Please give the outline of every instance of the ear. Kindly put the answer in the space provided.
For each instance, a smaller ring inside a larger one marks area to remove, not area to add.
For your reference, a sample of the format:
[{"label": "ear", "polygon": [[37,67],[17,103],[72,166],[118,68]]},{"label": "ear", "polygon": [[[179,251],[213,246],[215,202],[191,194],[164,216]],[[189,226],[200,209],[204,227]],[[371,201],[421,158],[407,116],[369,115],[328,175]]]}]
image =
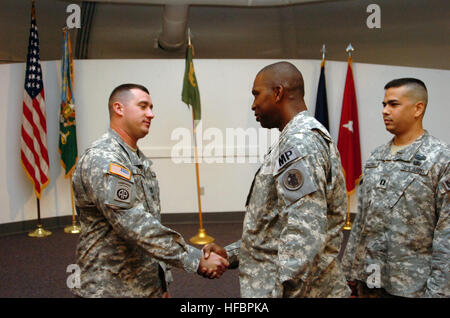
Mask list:
[{"label": "ear", "polygon": [[273,88],[275,100],[275,102],[280,102],[282,99],[284,95],[284,87],[282,85],[278,85]]},{"label": "ear", "polygon": [[123,116],[123,112],[124,106],[123,104],[117,101],[113,103],[113,107],[112,107],[115,114],[121,117]]},{"label": "ear", "polygon": [[414,114],[415,118],[419,118],[423,116],[425,109],[425,105],[423,101],[418,101],[415,105],[415,112]]}]

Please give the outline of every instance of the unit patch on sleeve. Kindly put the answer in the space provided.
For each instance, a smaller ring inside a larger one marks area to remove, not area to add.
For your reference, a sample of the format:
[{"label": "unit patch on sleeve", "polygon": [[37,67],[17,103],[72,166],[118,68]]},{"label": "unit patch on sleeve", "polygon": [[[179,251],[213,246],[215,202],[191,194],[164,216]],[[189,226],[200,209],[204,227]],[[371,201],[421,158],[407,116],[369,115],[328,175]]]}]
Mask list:
[{"label": "unit patch on sleeve", "polygon": [[297,169],[290,169],[284,174],[283,179],[283,184],[286,188],[287,190],[294,191],[300,189],[303,184],[303,176],[301,172]]},{"label": "unit patch on sleeve", "polygon": [[295,162],[291,165],[277,177],[279,188],[278,188],[285,202],[287,206],[297,201],[303,197],[316,191],[317,187],[315,181],[311,176],[309,170],[301,160]]},{"label": "unit patch on sleeve", "polygon": [[121,202],[130,203],[131,197],[131,184],[127,183],[128,182],[119,181],[116,185],[114,191],[114,200],[117,201]]}]

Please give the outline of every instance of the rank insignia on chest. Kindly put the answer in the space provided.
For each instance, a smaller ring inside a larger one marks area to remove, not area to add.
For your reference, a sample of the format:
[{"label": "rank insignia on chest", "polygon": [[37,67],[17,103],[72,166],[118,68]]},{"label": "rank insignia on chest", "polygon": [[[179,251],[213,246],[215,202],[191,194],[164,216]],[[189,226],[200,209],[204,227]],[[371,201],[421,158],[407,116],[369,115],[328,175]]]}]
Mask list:
[{"label": "rank insignia on chest", "polygon": [[126,168],[120,165],[114,163],[110,163],[109,170],[110,173],[113,174],[120,176],[128,180],[132,179],[131,178],[131,171]]},{"label": "rank insignia on chest", "polygon": [[379,188],[386,189],[389,178],[386,176],[382,176],[379,181],[377,187]]},{"label": "rank insignia on chest", "polygon": [[284,174],[283,179],[283,184],[288,190],[293,191],[300,189],[303,184],[303,176],[301,172],[297,169],[290,169]]}]

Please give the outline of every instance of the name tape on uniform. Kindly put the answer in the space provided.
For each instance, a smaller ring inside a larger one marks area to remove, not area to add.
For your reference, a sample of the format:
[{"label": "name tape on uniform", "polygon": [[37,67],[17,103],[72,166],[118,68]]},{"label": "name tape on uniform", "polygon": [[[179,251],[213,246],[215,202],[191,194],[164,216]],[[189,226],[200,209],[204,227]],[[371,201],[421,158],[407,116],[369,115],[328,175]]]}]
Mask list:
[{"label": "name tape on uniform", "polygon": [[109,172],[112,174],[114,174],[122,177],[128,180],[132,179],[131,178],[131,171],[126,168],[114,163],[110,163]]}]

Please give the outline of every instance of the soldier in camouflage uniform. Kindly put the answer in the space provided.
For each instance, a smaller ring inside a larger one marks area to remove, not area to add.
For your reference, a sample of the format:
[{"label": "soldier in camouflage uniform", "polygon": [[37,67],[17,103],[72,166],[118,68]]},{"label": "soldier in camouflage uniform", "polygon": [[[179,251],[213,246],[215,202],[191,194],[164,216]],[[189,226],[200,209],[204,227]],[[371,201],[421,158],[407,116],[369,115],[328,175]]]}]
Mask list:
[{"label": "soldier in camouflage uniform", "polygon": [[382,113],[387,130],[395,136],[390,142],[375,149],[365,163],[363,180],[360,182],[358,211],[343,258],[343,266],[348,280],[357,286],[358,297],[450,297],[450,291],[450,226],[449,209],[450,171],[449,167],[450,153],[448,145],[429,134],[421,125],[427,102],[427,91],[423,82],[417,79],[405,78],[389,82],[385,87],[384,107]]},{"label": "soldier in camouflage uniform", "polygon": [[280,62],[268,66],[261,70],[256,77],[252,92],[255,98],[252,108],[257,119],[264,128],[278,128],[281,132],[278,142],[269,149],[262,165],[256,174],[247,199],[242,239],[226,247],[226,254],[215,244],[204,246],[205,258],[211,250],[229,257],[230,267],[239,266],[241,291],[241,297],[349,297],[350,292],[337,258],[340,250],[347,206],[346,192],[339,154],[327,130],[308,113],[304,100],[304,85],[302,75],[294,65],[286,62]]},{"label": "soldier in camouflage uniform", "polygon": [[111,95],[109,105],[111,122],[109,131],[90,146],[83,154],[77,164],[73,177],[73,185],[75,196],[75,202],[82,230],[77,249],[77,262],[81,271],[81,287],[72,289],[75,294],[82,297],[157,297],[168,296],[167,284],[172,280],[168,266],[175,266],[194,273],[201,267],[213,269],[220,276],[228,264],[216,256],[214,261],[207,263],[201,259],[201,251],[186,244],[180,234],[162,225],[160,215],[160,205],[158,181],[152,167],[152,163],[137,147],[137,140],[145,136],[149,131],[150,123],[154,116],[152,110],[153,106],[147,88],[134,84],[125,84],[116,88]]}]

